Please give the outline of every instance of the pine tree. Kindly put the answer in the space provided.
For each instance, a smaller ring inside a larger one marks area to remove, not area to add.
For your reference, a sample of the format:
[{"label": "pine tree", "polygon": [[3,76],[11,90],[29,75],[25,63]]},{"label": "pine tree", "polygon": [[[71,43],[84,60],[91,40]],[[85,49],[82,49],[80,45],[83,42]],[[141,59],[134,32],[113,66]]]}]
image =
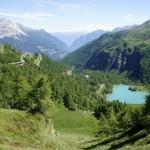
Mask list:
[{"label": "pine tree", "polygon": [[52,100],[51,99],[51,88],[49,86],[48,81],[46,77],[42,76],[35,84],[32,89],[30,93],[29,94],[29,105],[30,109],[29,111],[34,114],[35,113],[39,113],[43,115],[45,118],[47,123],[48,121],[48,119],[52,116],[56,109],[54,104]]}]

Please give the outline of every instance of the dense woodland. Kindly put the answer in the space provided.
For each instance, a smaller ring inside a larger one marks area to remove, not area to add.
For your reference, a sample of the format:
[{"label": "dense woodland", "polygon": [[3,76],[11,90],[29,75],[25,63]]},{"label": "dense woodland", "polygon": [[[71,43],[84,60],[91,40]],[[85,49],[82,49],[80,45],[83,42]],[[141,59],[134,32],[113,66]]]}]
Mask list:
[{"label": "dense woodland", "polygon": [[[10,62],[16,61],[21,56],[21,52],[16,55],[17,52],[8,45],[4,46],[4,51],[2,55],[3,59],[0,65],[0,79],[1,85],[0,92],[0,100],[1,98],[0,104],[1,108],[27,109],[30,109],[31,104],[34,102],[34,97],[31,97],[31,95],[38,96],[38,92],[42,88],[46,88],[50,90],[49,98],[52,99],[53,102],[61,104],[66,106],[67,108],[75,110],[76,109],[94,109],[99,100],[101,102],[101,97],[90,90],[90,86],[87,81],[83,75],[71,75],[71,76],[66,73],[70,68],[68,66],[58,63],[54,62],[47,57],[43,55],[43,59],[39,67],[35,65],[32,61],[26,58],[26,63],[22,66],[10,64],[7,61],[7,54],[12,56],[9,58]],[[9,48],[9,52],[5,51],[5,47]],[[40,97],[41,100],[45,97]],[[36,93],[33,94],[34,90]],[[47,94],[45,93],[43,96]]]},{"label": "dense woodland", "polygon": [[[65,65],[58,63],[54,62],[44,55],[43,54],[43,59],[39,67],[34,64],[32,58],[25,58],[26,63],[22,66],[13,65],[7,62],[7,54],[11,55],[10,62],[16,61],[21,56],[21,52],[18,52],[12,48],[8,45],[5,45],[3,55],[2,53],[3,59],[0,65],[0,79],[1,85],[0,83],[1,89],[0,106],[3,108],[27,109],[28,109],[32,102],[30,99],[35,99],[30,97],[33,95],[39,95],[37,94],[30,94],[35,90],[40,90],[43,86],[46,88],[51,90],[51,94],[49,96],[53,102],[64,105],[67,108],[74,110],[80,109],[84,110],[94,110],[98,103],[102,103],[105,99],[107,93],[111,92],[112,87],[114,83],[130,83],[131,81],[127,79],[124,75],[119,75],[115,72],[107,73],[101,72],[97,72],[85,71],[81,73],[74,74],[68,75],[67,71],[72,69]],[[101,93],[96,92],[102,84],[104,85],[103,89]],[[36,86],[39,82],[44,82],[38,87]],[[87,74],[90,78],[85,78]],[[7,52],[8,47],[10,51]],[[5,51],[5,46],[7,48]]]}]

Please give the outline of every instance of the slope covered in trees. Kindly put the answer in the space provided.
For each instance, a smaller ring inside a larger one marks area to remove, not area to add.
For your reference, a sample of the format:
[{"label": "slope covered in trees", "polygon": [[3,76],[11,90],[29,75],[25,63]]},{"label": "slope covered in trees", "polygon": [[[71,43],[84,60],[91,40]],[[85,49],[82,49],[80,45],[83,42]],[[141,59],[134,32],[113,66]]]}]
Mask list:
[{"label": "slope covered in trees", "polygon": [[[48,98],[52,101],[66,106],[67,108],[75,110],[78,109],[93,109],[101,99],[100,95],[97,94],[93,91],[90,90],[91,86],[88,82],[84,76],[79,74],[70,76],[66,72],[72,68],[65,65],[50,60],[47,56],[44,55],[39,67],[33,63],[34,61],[32,58],[28,57],[25,59],[26,63],[22,66],[11,64],[6,61],[0,60],[0,108],[11,108],[25,110],[33,109],[33,112],[37,110],[39,112],[41,108],[45,105],[41,100],[45,99],[45,104]],[[9,60],[12,62],[20,59],[21,53],[16,51],[15,49],[11,49],[11,46],[5,44],[3,52],[6,55],[14,55],[17,57],[13,57]],[[48,97],[45,95],[48,94]],[[41,94],[45,92],[45,94]],[[38,106],[34,106],[38,104]],[[0,55],[4,56],[3,54]],[[34,108],[29,108],[32,107]]]},{"label": "slope covered in trees", "polygon": [[132,29],[127,30],[113,33],[114,32],[110,32],[103,35],[99,38],[92,42],[84,46],[79,49],[68,55],[63,59],[62,58],[62,62],[74,67],[78,69],[88,69],[105,71],[116,70],[120,72],[128,72],[130,76],[134,78],[139,79],[144,82],[150,82],[150,74],[149,76],[150,70],[150,53],[149,55],[150,49],[150,21],[148,21],[143,24]]},{"label": "slope covered in trees", "polygon": [[0,44],[0,61],[2,64],[7,63],[11,63],[15,62],[20,61],[21,52],[17,51],[12,47],[9,45],[4,45]]}]

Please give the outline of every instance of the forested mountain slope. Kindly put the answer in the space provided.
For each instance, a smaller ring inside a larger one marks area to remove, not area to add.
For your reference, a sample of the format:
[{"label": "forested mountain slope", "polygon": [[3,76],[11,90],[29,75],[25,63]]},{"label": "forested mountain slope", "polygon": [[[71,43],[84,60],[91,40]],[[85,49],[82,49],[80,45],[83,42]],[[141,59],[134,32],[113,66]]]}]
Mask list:
[{"label": "forested mountain slope", "polygon": [[24,58],[25,62],[24,65],[17,65],[12,63],[18,61],[19,63],[22,53],[17,51],[9,45],[1,45],[0,52],[0,67],[0,108],[12,108],[24,110],[28,109],[32,107],[30,101],[33,95],[38,93],[32,93],[34,88],[40,88],[36,87],[38,83],[42,86],[46,86],[53,93],[49,97],[54,101],[61,104],[70,109],[76,110],[77,109],[94,109],[97,103],[101,101],[101,96],[96,94],[94,91],[91,91],[91,85],[89,85],[86,79],[83,75],[77,74],[79,75],[69,75],[67,72],[72,68],[63,64],[53,61],[45,55],[42,56],[42,60],[38,66],[34,63],[37,58],[36,54],[29,57]]},{"label": "forested mountain slope", "polygon": [[[85,34],[76,39],[72,44],[70,48],[71,52],[72,51],[81,47],[88,43],[89,43],[98,38],[102,35],[108,32],[109,32],[109,30],[105,30],[99,29],[100,30],[93,31],[87,34]],[[117,27],[111,31],[114,32],[121,31],[129,29],[136,27],[136,25],[133,25],[131,26]]]},{"label": "forested mountain slope", "polygon": [[103,35],[99,38],[92,42],[82,47],[70,54],[65,57],[62,61],[63,62],[72,66],[79,69],[85,69],[100,70],[105,71],[116,70],[120,72],[127,72],[131,75],[130,76],[140,80],[150,82],[150,28],[150,21],[147,21],[141,25],[132,29],[127,30],[113,33],[114,32],[110,32]]}]

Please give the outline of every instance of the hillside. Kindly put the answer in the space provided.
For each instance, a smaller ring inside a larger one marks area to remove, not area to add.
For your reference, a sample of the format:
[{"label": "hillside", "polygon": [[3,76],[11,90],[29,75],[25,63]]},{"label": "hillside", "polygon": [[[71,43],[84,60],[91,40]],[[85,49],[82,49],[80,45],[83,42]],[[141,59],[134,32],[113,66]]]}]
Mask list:
[{"label": "hillside", "polygon": [[150,70],[150,50],[149,52],[150,46],[150,21],[147,21],[141,25],[132,29],[127,30],[113,33],[114,32],[110,32],[103,35],[99,38],[92,42],[78,49],[72,53],[68,55],[63,59],[62,58],[62,62],[74,67],[78,69],[85,69],[100,70],[105,71],[116,70],[120,72],[128,72],[131,78],[132,77],[144,81],[150,82],[150,74],[149,76]]},{"label": "hillside", "polygon": [[[26,112],[15,110],[4,109],[0,109],[0,120],[1,118],[0,126],[1,130],[0,131],[0,149],[12,149],[35,148],[44,148],[49,147],[54,148],[55,146],[54,142],[55,138],[50,134],[51,130],[51,126],[49,126],[46,130],[45,126],[44,117],[41,115],[29,116]],[[46,135],[43,134],[45,131]],[[50,140],[51,142],[48,141]],[[5,117],[5,121],[4,119]],[[31,125],[32,123],[32,127]],[[31,135],[32,133],[32,137]]]},{"label": "hillside", "polygon": [[[32,89],[37,88],[41,88],[37,84],[41,82],[40,86],[44,85],[44,88],[49,89],[48,91],[46,90],[44,91],[50,92],[50,98],[54,101],[58,103],[63,105],[71,110],[76,110],[80,109],[87,110],[87,109],[94,110],[94,107],[102,100],[100,95],[94,92],[96,91],[91,91],[92,85],[89,84],[84,75],[80,74],[73,75],[73,73],[69,74],[67,73],[71,71],[71,69],[69,66],[56,62],[50,59],[46,55],[42,55],[42,58],[39,64],[40,58],[38,54],[32,54],[23,58],[24,63],[21,65],[15,61],[20,62],[22,57],[22,53],[13,48],[9,45],[1,45],[3,51],[0,55],[1,58],[0,63],[0,82],[1,80],[0,89],[0,108],[12,108],[24,110],[29,109],[31,101],[26,101],[30,97],[32,100],[34,96],[33,92],[39,92]],[[9,55],[14,57],[8,57]],[[9,61],[6,59],[9,58]]]},{"label": "hillside", "polygon": [[[68,52],[70,52],[74,51],[74,50],[79,48],[88,43],[89,43],[98,38],[102,35],[107,32],[109,32],[109,30],[105,30],[99,29],[94,31],[88,32],[82,32],[84,31],[80,32],[79,31],[73,32],[55,32],[51,34],[55,36],[59,39],[65,43],[69,47]],[[133,28],[137,26],[138,25],[133,25],[129,26],[117,27],[116,28],[112,30],[112,32],[116,32],[125,30]]]},{"label": "hillside", "polygon": [[[89,109],[94,106],[99,99],[99,97],[91,91],[89,85],[87,85],[85,77],[79,76],[71,76],[67,74],[67,71],[70,70],[70,67],[51,60],[45,55],[42,55],[42,59],[39,65],[36,65],[38,54],[31,54],[31,56],[26,56],[23,58],[25,62],[22,66],[14,63],[15,61],[19,62],[21,57],[23,53],[18,51],[10,45],[0,45],[0,57],[4,59],[0,59],[0,121],[0,149],[10,150],[15,149],[42,149],[75,150],[79,150],[77,142],[82,142],[82,138],[87,138],[87,133],[89,136],[89,138],[93,138],[93,130],[96,125],[93,121],[98,121],[89,113],[91,112],[83,114],[84,111],[77,112],[73,111],[71,112],[63,107],[74,110],[75,109]],[[66,125],[70,119],[70,127],[68,126],[65,130],[71,131],[67,133],[61,133],[60,128],[63,129],[60,124],[62,112],[64,115],[64,125]],[[68,136],[72,137],[73,132],[75,137],[68,139]],[[64,113],[58,109],[64,108]],[[81,130],[84,135],[78,134]],[[81,124],[83,129],[78,128]],[[76,116],[75,120],[71,117]],[[74,127],[71,132],[72,124]],[[93,100],[89,102],[89,98]],[[56,121],[54,125],[53,119]],[[86,107],[86,102],[89,104]],[[91,125],[89,128],[89,122]],[[92,126],[92,122],[95,126]],[[74,129],[78,129],[75,132]]]},{"label": "hillside", "polygon": [[98,120],[94,117],[90,111],[81,111],[83,110],[75,111],[70,111],[65,109],[61,109],[63,110],[57,111],[59,112],[55,114],[53,118],[54,120],[54,126],[57,131],[58,131],[60,138],[67,142],[68,144],[73,145],[77,147],[77,149],[81,149],[80,147],[82,143],[90,141],[96,139],[94,136],[94,131],[95,133],[98,124]]},{"label": "hillside", "polygon": [[22,52],[17,51],[12,47],[10,45],[6,45],[0,44],[0,62],[3,63],[11,63],[15,62],[20,61],[21,53]]},{"label": "hillside", "polygon": [[67,54],[67,51],[68,47],[61,41],[49,33],[42,29],[41,30],[37,30],[31,29],[22,25],[14,23],[8,20],[4,19],[0,19],[0,43],[6,44],[10,44],[17,49],[22,51],[26,51],[34,53],[36,53],[34,52],[46,54],[48,56],[53,59],[59,59],[63,57]]},{"label": "hillside", "polygon": [[[23,58],[25,62],[22,66],[14,63],[19,61],[23,53],[18,51],[10,45],[1,45],[0,50],[1,50],[0,55],[1,59],[0,60],[0,117],[1,120],[0,125],[0,149],[54,149],[63,150],[78,149],[74,143],[70,145],[65,139],[61,139],[54,127],[52,119],[54,115],[60,107],[65,107],[71,110],[82,109],[93,109],[98,101],[100,101],[98,96],[90,90],[90,86],[86,83],[86,79],[80,75],[76,76],[68,75],[67,72],[71,68],[67,66],[54,61],[49,59],[46,55],[42,55],[42,59],[39,65],[36,64],[38,56],[37,54],[31,54],[31,56],[26,56]],[[81,123],[81,118],[76,126]],[[9,61],[7,60],[7,56],[9,56]],[[92,115],[93,120],[96,120]],[[93,101],[89,101],[90,98]],[[68,114],[71,111],[67,111]],[[88,126],[88,120],[87,123]]]}]

